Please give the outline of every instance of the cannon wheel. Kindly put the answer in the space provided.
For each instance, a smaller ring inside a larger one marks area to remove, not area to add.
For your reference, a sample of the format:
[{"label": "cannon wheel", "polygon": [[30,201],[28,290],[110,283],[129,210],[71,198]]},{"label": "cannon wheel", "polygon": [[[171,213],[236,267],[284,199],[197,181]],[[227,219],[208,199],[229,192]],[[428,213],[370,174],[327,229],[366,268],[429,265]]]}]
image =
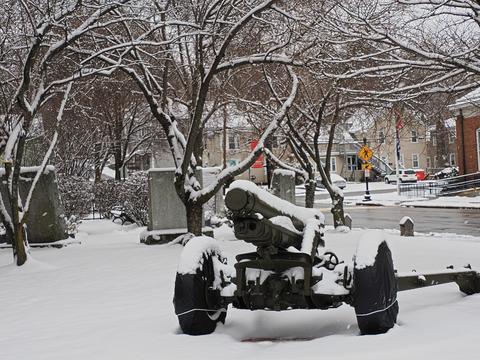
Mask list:
[{"label": "cannon wheel", "polygon": [[385,333],[394,326],[399,309],[397,299],[397,284],[394,271],[392,257],[390,250],[386,242],[384,241],[379,244],[373,265],[361,268],[357,268],[355,263],[354,276],[353,303],[356,314],[358,326],[362,335]]},{"label": "cannon wheel", "polygon": [[226,309],[221,308],[221,301],[220,291],[211,289],[215,279],[214,265],[213,264],[214,258],[221,259],[215,252],[204,251],[202,264],[194,274],[181,274],[177,272],[175,284],[174,297],[174,307],[183,333],[190,335],[204,335],[212,333],[216,328],[218,322],[225,323],[226,313]]}]

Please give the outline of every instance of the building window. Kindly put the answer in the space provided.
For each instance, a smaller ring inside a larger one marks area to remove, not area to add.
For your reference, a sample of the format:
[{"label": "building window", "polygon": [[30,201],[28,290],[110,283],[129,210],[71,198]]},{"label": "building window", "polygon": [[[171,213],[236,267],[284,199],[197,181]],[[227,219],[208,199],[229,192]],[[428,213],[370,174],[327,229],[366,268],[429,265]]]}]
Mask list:
[{"label": "building window", "polygon": [[228,149],[231,150],[239,149],[239,139],[238,134],[231,133],[229,134],[228,135]]},{"label": "building window", "polygon": [[347,169],[350,171],[357,170],[357,160],[356,156],[353,156],[351,155],[347,157]]},{"label": "building window", "polygon": [[383,129],[378,132],[378,142],[379,144],[383,144],[385,141],[385,134]]},{"label": "building window", "polygon": [[272,148],[276,148],[280,147],[280,140],[278,136],[277,135],[273,135],[272,137],[271,135],[271,142]]},{"label": "building window", "polygon": [[450,130],[449,133],[449,143],[451,144],[455,142],[456,138],[456,134],[454,130]]},{"label": "building window", "polygon": [[449,162],[450,166],[455,166],[455,153],[450,153],[449,156]]},{"label": "building window", "polygon": [[418,141],[417,132],[416,130],[412,130],[411,133],[411,142],[413,143],[417,143]]},{"label": "building window", "polygon": [[[477,171],[480,171],[480,128],[478,129],[477,130],[477,149]],[[465,174],[466,173],[466,169],[464,169]]]},{"label": "building window", "polygon": [[419,159],[418,154],[412,154],[412,167],[416,169],[417,168],[419,168]]},{"label": "building window", "polygon": [[426,165],[427,169],[431,168],[431,159],[432,158],[428,157],[426,159]]},{"label": "building window", "polygon": [[435,155],[434,158],[434,168],[438,168],[438,156]]},{"label": "building window", "polygon": [[330,171],[332,172],[336,172],[337,168],[336,163],[336,157],[330,157]]},{"label": "building window", "polygon": [[435,146],[437,145],[437,142],[436,133],[433,133],[431,138],[432,142],[432,145]]}]

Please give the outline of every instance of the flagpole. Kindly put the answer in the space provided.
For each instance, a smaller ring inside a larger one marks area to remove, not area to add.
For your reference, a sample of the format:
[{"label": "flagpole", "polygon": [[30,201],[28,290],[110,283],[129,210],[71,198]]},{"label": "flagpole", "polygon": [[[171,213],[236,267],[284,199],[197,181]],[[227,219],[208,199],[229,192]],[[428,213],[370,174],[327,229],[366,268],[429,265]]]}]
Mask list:
[{"label": "flagpole", "polygon": [[399,131],[398,131],[395,126],[395,157],[396,177],[396,185],[397,195],[400,195],[400,190],[399,171],[399,150],[398,152],[399,144]]},{"label": "flagpole", "polygon": [[393,128],[395,132],[395,145],[394,149],[395,157],[396,185],[397,195],[400,195],[400,191],[399,170],[399,166],[400,146],[399,131],[398,127],[400,119],[400,117],[398,113],[395,114],[398,116],[393,116]]}]

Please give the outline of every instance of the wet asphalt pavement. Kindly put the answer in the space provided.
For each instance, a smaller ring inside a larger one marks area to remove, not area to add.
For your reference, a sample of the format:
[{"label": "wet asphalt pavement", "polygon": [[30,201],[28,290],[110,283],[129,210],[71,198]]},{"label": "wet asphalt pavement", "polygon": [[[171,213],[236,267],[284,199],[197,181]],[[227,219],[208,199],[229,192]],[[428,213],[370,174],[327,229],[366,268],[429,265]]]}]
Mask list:
[{"label": "wet asphalt pavement", "polygon": [[[353,220],[353,227],[387,229],[399,229],[399,221],[404,216],[408,216],[412,218],[415,224],[415,231],[426,233],[432,232],[449,233],[453,233],[467,235],[480,236],[480,209],[459,209],[425,208],[400,207],[386,206],[381,207],[365,206],[358,206],[356,207],[348,207],[344,210],[351,215]],[[326,219],[326,225],[333,225],[332,216],[328,209],[323,209]]]}]

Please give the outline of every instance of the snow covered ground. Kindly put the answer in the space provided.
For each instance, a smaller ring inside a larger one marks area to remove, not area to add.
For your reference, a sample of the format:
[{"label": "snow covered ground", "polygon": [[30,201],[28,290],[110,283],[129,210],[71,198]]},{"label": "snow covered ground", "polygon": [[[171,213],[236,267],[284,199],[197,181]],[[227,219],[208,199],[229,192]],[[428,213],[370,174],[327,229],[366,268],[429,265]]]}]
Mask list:
[{"label": "snow covered ground", "polygon": [[[359,336],[353,309],[346,305],[332,310],[299,310],[283,312],[250,311],[229,309],[226,324],[218,327],[214,334],[200,337],[187,336],[180,333],[173,309],[172,300],[175,272],[182,246],[144,246],[137,240],[142,229],[117,225],[105,220],[84,221],[77,236],[83,243],[60,249],[34,249],[32,253],[35,260],[22,269],[11,265],[11,250],[0,249],[0,360],[23,360],[166,359],[320,359],[436,359],[478,359],[478,340],[480,336],[480,295],[464,296],[454,284],[399,293],[400,312],[397,326],[385,335]],[[396,231],[388,230],[388,236],[398,271],[441,269],[450,264],[461,266],[468,262],[480,269],[480,237],[450,235],[420,236],[401,239]],[[346,234],[329,230],[326,234],[327,247],[336,251],[341,258],[350,260],[355,250],[357,240],[366,230],[355,230]],[[231,261],[236,253],[253,250],[251,245],[235,240],[230,228],[223,227],[215,232],[221,246]]]}]

